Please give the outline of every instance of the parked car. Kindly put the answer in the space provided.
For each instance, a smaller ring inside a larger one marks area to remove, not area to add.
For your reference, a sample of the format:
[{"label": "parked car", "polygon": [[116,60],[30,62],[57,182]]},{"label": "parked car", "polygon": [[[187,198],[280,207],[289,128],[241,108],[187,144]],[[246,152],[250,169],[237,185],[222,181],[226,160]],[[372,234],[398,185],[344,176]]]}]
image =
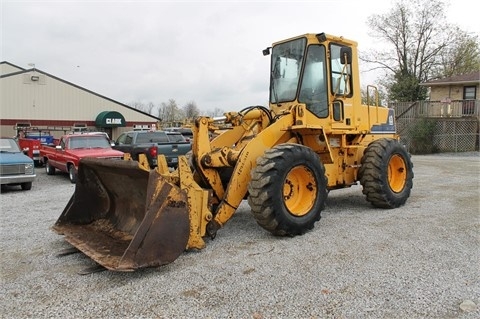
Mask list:
[{"label": "parked car", "polygon": [[139,154],[143,154],[147,157],[150,167],[153,168],[157,166],[157,158],[158,154],[162,154],[165,156],[168,166],[175,168],[178,164],[178,155],[186,155],[191,149],[191,143],[185,139],[183,135],[178,132],[154,131],[129,131],[121,134],[116,141],[113,148],[130,154],[134,160],[138,160]]},{"label": "parked car", "polygon": [[70,134],[62,136],[58,142],[51,145],[42,144],[40,148],[40,161],[45,167],[47,175],[54,175],[57,170],[68,173],[71,183],[76,183],[79,163],[82,158],[90,157],[91,158],[106,158],[114,160],[122,160],[124,153],[113,149],[108,137],[104,132],[98,133]]},{"label": "parked car", "polygon": [[182,134],[188,142],[193,142],[193,132],[191,128],[187,127],[170,127],[163,129],[168,132],[178,132]]},{"label": "parked car", "polygon": [[36,177],[33,159],[26,155],[21,151],[17,141],[13,138],[0,138],[0,182],[2,189],[7,185],[20,185],[23,190],[30,190],[32,186],[32,183]]},{"label": "parked car", "polygon": [[25,154],[34,160],[34,164],[36,167],[41,165],[40,164],[40,150],[41,141],[37,139],[23,138],[18,137],[17,141],[19,146],[22,151]]}]

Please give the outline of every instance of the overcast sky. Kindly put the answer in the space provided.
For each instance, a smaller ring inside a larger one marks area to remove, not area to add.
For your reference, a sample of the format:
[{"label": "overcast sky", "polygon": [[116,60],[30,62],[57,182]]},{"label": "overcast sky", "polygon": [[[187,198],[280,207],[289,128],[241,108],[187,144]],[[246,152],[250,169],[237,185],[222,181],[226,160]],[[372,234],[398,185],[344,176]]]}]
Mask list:
[{"label": "overcast sky", "polygon": [[[260,52],[273,42],[301,34],[323,32],[356,40],[361,51],[378,45],[368,34],[367,17],[373,13],[385,14],[393,7],[390,0],[292,1],[68,1],[14,1],[0,0],[1,33],[0,38],[1,60],[29,69],[34,62],[36,68],[122,103],[137,102],[159,104],[173,98],[180,107],[193,100],[204,114],[217,108],[226,111],[238,110],[251,105],[267,105],[269,60]],[[479,11],[471,8],[470,0],[455,0],[446,10],[448,21],[470,32],[479,32]],[[375,75],[362,72],[362,85],[374,83]]]}]

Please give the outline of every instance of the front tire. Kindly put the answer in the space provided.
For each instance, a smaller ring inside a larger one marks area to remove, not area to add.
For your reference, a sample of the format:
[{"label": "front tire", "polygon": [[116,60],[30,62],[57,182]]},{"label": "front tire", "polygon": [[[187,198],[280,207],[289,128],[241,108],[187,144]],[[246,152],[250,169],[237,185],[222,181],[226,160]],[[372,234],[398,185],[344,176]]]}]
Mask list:
[{"label": "front tire", "polygon": [[47,160],[45,164],[45,168],[47,175],[55,175],[55,169],[54,167],[50,165],[49,161]]},{"label": "front tire", "polygon": [[409,197],[413,183],[413,165],[410,158],[410,155],[405,148],[395,139],[384,138],[372,142],[368,146],[365,151],[361,161],[361,166],[359,170],[359,178],[360,182],[363,187],[363,193],[368,201],[373,205],[380,208],[396,208],[404,204]]},{"label": "front tire", "polygon": [[32,182],[25,182],[27,183],[22,183],[21,185],[21,189],[24,190],[31,190],[32,186]]},{"label": "front tire", "polygon": [[74,165],[72,163],[68,168],[69,178],[71,182],[72,183],[76,183],[77,177],[77,176]]},{"label": "front tire", "polygon": [[316,221],[320,220],[320,213],[324,208],[327,195],[327,181],[324,167],[318,155],[310,149],[304,146],[296,144],[281,144],[266,151],[264,155],[257,160],[257,166],[252,170],[250,182],[248,188],[248,202],[255,219],[260,226],[277,236],[293,236],[300,235],[313,228]]}]

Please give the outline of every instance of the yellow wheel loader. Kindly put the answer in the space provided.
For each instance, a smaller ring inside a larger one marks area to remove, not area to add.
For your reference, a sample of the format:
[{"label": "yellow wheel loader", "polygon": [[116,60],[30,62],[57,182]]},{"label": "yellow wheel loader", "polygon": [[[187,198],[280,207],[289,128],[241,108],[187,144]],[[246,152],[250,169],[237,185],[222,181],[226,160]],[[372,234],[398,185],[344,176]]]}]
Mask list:
[{"label": "yellow wheel loader", "polygon": [[[396,135],[394,110],[379,106],[377,101],[368,101],[362,105],[356,42],[340,37],[321,34],[306,34],[275,43],[262,52],[271,56],[270,92],[269,107],[252,106],[237,112],[230,112],[219,118],[203,117],[196,118],[192,126],[194,136],[191,155],[179,157],[178,169],[171,172],[160,154],[158,168],[150,169],[145,159],[116,161],[101,159],[85,159],[80,162],[75,192],[53,228],[77,249],[87,255],[103,267],[115,271],[133,271],[140,268],[160,266],[172,262],[186,250],[205,248],[205,240],[215,237],[218,230],[230,220],[243,200],[247,200],[254,218],[261,227],[277,236],[296,236],[311,230],[319,219],[329,191],[361,184],[367,200],[375,207],[395,208],[404,204],[412,191],[413,167],[409,154]],[[377,96],[375,87],[368,87],[368,96]],[[212,135],[220,126],[223,132],[212,139]]]}]

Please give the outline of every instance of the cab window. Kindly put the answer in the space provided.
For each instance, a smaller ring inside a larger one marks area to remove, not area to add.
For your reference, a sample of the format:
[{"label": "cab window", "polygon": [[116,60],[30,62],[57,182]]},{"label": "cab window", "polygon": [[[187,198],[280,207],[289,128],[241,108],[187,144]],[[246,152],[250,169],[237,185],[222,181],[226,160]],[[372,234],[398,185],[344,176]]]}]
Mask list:
[{"label": "cab window", "polygon": [[351,65],[352,64],[345,64],[345,59],[341,55],[341,49],[343,46],[335,44],[331,44],[330,47],[331,81],[331,86],[332,94],[352,97]]},{"label": "cab window", "polygon": [[306,104],[307,109],[317,116],[323,118],[328,116],[328,93],[326,77],[326,66],[325,62],[326,60],[325,47],[320,45],[310,45],[308,48],[300,91],[298,101]]}]

